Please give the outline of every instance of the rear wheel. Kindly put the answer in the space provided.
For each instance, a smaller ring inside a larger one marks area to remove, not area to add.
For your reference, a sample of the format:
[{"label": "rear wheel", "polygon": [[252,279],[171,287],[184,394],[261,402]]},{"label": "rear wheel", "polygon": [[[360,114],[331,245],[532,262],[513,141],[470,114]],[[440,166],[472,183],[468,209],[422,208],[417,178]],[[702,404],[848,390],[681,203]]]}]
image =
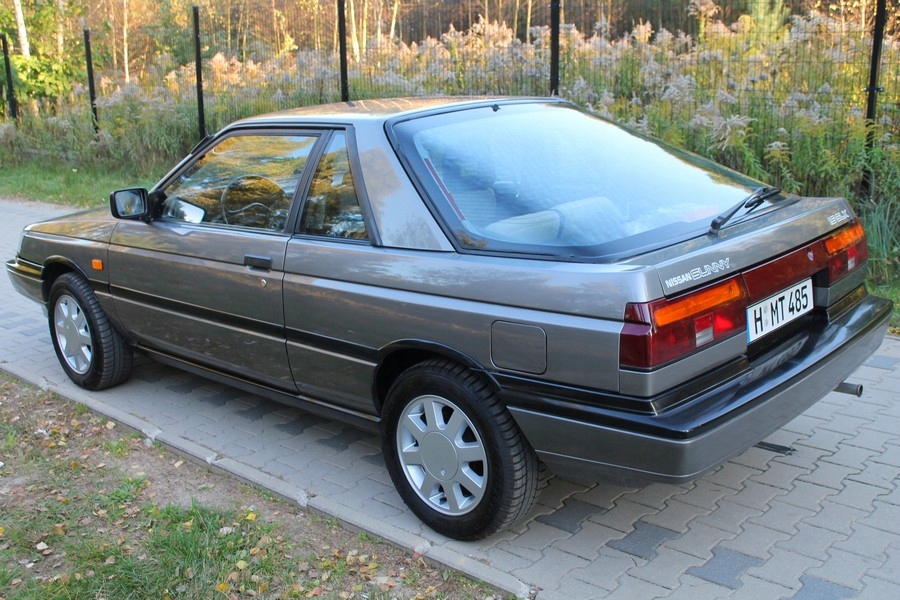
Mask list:
[{"label": "rear wheel", "polygon": [[537,495],[539,475],[539,462],[507,410],[502,406],[493,390],[480,376],[456,363],[441,358],[422,363],[401,374],[389,391],[382,415],[382,445],[388,470],[400,495],[413,512],[429,527],[449,537],[464,540],[480,539],[512,525],[527,514]]},{"label": "rear wheel", "polygon": [[113,328],[88,283],[76,273],[68,273],[59,277],[51,287],[48,316],[52,341],[59,361],[69,378],[80,387],[92,390],[99,390],[114,386],[128,378],[133,361],[133,352],[119,333]]}]

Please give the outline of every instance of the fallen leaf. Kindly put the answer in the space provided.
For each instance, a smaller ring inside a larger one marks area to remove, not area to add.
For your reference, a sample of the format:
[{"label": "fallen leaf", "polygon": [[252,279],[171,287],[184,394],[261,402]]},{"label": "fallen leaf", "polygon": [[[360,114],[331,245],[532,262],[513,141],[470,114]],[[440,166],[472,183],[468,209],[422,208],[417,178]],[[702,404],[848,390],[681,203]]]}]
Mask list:
[{"label": "fallen leaf", "polygon": [[43,551],[48,549],[49,547],[44,541],[40,542],[36,545],[36,549],[39,551]]},{"label": "fallen leaf", "polygon": [[236,562],[235,566],[240,570],[244,570],[249,566],[247,562],[243,560],[240,560]]},{"label": "fallen leaf", "polygon": [[105,427],[109,430],[110,430],[114,429],[116,425],[115,422],[111,421],[107,421]]}]

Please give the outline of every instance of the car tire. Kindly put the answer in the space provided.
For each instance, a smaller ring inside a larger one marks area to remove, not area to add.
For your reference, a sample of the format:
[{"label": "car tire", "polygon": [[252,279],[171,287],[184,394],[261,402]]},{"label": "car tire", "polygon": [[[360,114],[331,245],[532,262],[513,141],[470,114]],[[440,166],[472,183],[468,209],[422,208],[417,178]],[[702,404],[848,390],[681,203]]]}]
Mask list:
[{"label": "car tire", "polygon": [[526,515],[537,497],[540,472],[539,461],[510,414],[500,402],[495,392],[482,376],[452,361],[435,358],[412,367],[399,376],[388,392],[382,413],[382,444],[386,465],[394,484],[405,503],[427,526],[444,535],[461,540],[481,539],[512,525]]},{"label": "car tire", "polygon": [[114,386],[128,378],[133,362],[133,351],[116,329],[112,326],[89,285],[82,277],[74,273],[67,273],[56,279],[51,288],[49,299],[48,317],[52,342],[60,363],[70,379],[80,387],[90,390],[100,390]]}]

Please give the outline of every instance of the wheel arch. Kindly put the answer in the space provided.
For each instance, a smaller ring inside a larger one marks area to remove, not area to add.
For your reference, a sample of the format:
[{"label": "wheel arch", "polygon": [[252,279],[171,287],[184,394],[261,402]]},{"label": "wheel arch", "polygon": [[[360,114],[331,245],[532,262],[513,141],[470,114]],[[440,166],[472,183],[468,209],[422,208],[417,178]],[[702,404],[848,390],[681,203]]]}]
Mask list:
[{"label": "wheel arch", "polygon": [[45,303],[49,302],[51,289],[58,278],[66,273],[75,272],[87,281],[91,282],[82,268],[73,261],[63,256],[51,256],[45,260],[41,273],[42,279],[42,296]]},{"label": "wheel arch", "polygon": [[410,339],[396,341],[383,348],[380,352],[379,361],[374,373],[372,394],[377,414],[381,415],[385,399],[391,386],[399,375],[414,365],[436,358],[442,358],[454,361],[465,367],[482,374],[492,387],[499,392],[499,386],[485,367],[472,357],[449,346],[425,340]]}]

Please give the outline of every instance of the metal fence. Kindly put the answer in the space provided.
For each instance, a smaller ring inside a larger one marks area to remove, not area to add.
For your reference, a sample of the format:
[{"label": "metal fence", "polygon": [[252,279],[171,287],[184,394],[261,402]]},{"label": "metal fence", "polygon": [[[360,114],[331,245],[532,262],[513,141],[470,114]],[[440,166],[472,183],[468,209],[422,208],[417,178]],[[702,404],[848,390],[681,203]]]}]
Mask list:
[{"label": "metal fence", "polygon": [[[67,97],[31,103],[31,111],[56,112],[89,100],[88,87],[94,86],[97,127],[104,128],[103,106],[132,91],[161,101],[202,105],[199,128],[215,130],[237,116],[336,100],[409,95],[460,94],[543,95],[557,93],[640,128],[648,128],[648,115],[655,115],[651,133],[666,135],[666,121],[719,122],[723,128],[749,128],[766,144],[811,123],[828,129],[836,139],[868,120],[884,128],[883,141],[900,137],[900,3],[896,0],[841,1],[787,0],[632,0],[494,0],[471,1],[359,0],[230,2],[227,12],[211,0],[196,8],[168,14],[131,33],[133,51],[129,58],[119,55],[116,26],[87,28],[83,41],[69,53],[82,56],[93,38],[95,64],[85,66],[98,80],[75,80]],[[3,80],[6,120],[16,114],[16,73]],[[200,54],[201,70],[193,61]]]}]

